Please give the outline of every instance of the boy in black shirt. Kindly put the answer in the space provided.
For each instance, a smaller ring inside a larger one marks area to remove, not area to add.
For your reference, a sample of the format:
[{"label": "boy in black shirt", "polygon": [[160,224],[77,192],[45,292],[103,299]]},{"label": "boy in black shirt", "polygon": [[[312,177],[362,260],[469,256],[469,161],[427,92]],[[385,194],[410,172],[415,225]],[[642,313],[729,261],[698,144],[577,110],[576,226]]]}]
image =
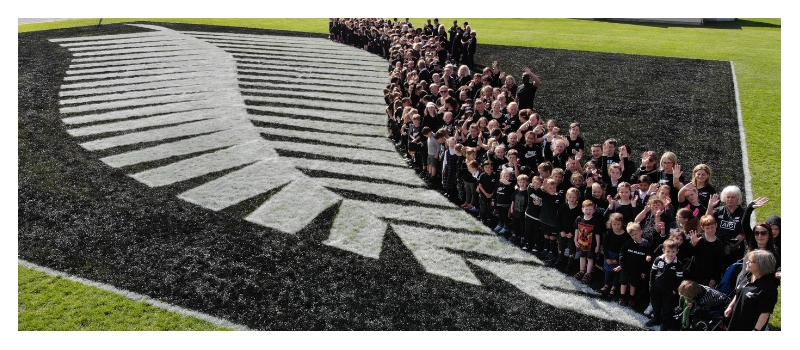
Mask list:
[{"label": "boy in black shirt", "polygon": [[480,204],[480,218],[484,224],[491,227],[493,223],[493,205],[494,195],[499,177],[496,173],[493,173],[493,165],[491,161],[487,160],[483,164],[484,172],[479,175],[478,180],[478,188]]},{"label": "boy in black shirt", "polygon": [[678,248],[678,244],[670,238],[663,243],[663,255],[656,257],[653,263],[650,273],[650,291],[651,301],[653,308],[653,318],[645,324],[649,327],[659,325],[661,331],[669,330],[672,319],[672,311],[677,305],[677,291],[679,286],[683,279],[683,269],[682,265],[677,258]]}]

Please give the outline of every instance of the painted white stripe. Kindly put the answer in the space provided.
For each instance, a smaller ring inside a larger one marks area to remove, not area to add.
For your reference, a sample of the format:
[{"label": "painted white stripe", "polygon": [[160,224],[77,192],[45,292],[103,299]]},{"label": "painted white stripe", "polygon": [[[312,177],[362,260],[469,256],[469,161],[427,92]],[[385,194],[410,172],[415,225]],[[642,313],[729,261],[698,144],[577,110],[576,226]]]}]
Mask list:
[{"label": "painted white stripe", "polygon": [[[132,117],[147,116],[170,113],[183,112],[202,109],[219,107],[216,101],[200,100],[202,101],[179,102],[156,106],[152,106],[100,113],[66,118],[61,120],[66,124],[80,124],[101,121],[124,119]],[[237,107],[232,104],[228,107]],[[239,107],[245,107],[243,104]]]},{"label": "painted white stripe", "polygon": [[376,105],[383,108],[387,107],[382,98],[374,95],[356,95],[332,93],[328,93],[317,91],[270,90],[264,90],[245,88],[241,88],[240,92],[263,94],[267,96],[256,96],[244,94],[247,99],[257,101],[270,101],[273,96],[294,96],[306,99],[320,99],[331,100],[355,103],[363,105]]},{"label": "painted white stripe", "polygon": [[[289,52],[298,52],[297,47],[292,46],[288,46],[284,44],[262,43],[258,43],[250,44],[237,41],[227,40],[207,40],[207,42],[214,44],[222,48],[229,49],[236,49],[240,48],[249,49],[264,49],[269,48],[269,50],[276,53],[280,52],[284,53]],[[356,52],[347,52],[349,57],[363,61],[367,60],[388,65],[387,61],[370,53],[365,53],[360,50]],[[307,54],[313,54],[322,55],[322,57],[342,57],[341,50],[306,48],[302,48],[302,53]]]},{"label": "painted white stripe", "polygon": [[[310,80],[314,83],[321,83],[329,85],[336,84],[340,84],[344,86],[358,86],[370,88],[376,88],[377,91],[381,91],[386,86],[385,77],[381,78],[355,74],[343,75],[341,72],[332,74],[319,73],[315,73],[313,69],[304,70],[287,66],[259,65],[250,65],[246,63],[239,66],[239,72],[244,75],[239,78],[262,79],[286,79],[279,77],[284,77]],[[260,75],[246,74],[252,73]]]},{"label": "painted white stripe", "polygon": [[321,77],[332,80],[343,81],[355,79],[356,80],[370,82],[385,87],[388,75],[385,71],[379,70],[362,70],[316,67],[297,65],[287,65],[284,60],[261,59],[259,60],[237,60],[238,66],[242,69],[249,69],[257,72],[272,71],[279,71],[284,75],[292,73],[301,73],[300,77],[311,77],[311,74],[317,74]]},{"label": "painted white stripe", "polygon": [[366,136],[375,136],[379,137],[387,135],[385,126],[379,125],[368,125],[349,122],[345,123],[337,122],[330,122],[304,119],[283,117],[268,115],[251,115],[250,120],[261,121],[271,123],[278,123],[282,125],[294,126],[313,129],[330,132],[345,132],[349,134],[358,134]]},{"label": "painted white stripe", "polygon": [[225,147],[229,147],[249,141],[261,139],[254,128],[246,127],[231,129],[216,133],[168,143],[115,155],[99,159],[111,167],[121,167],[146,162],[164,159],[174,156],[181,156]]},{"label": "painted white stripe", "polygon": [[[211,81],[218,79],[226,79],[231,75],[227,72],[220,72],[207,71],[203,72],[194,72],[186,73],[168,74],[130,78],[110,79],[90,82],[63,84],[62,89],[92,88],[106,86],[119,85],[134,85],[159,81],[165,81],[191,79],[204,79]],[[136,86],[132,86],[131,89],[139,88]]]},{"label": "painted white stripe", "polygon": [[211,70],[211,65],[218,65],[220,60],[198,60],[163,62],[158,62],[142,64],[131,64],[122,66],[118,66],[94,68],[85,68],[71,69],[66,72],[69,75],[92,74],[97,73],[114,72],[142,70],[150,70],[170,68],[184,68],[187,70]]},{"label": "painted white stripe", "polygon": [[176,124],[206,119],[217,118],[221,115],[233,114],[239,112],[241,108],[235,108],[222,107],[206,109],[187,111],[186,112],[172,113],[145,118],[115,122],[76,128],[66,130],[71,136],[85,136],[103,133],[124,131],[156,126]]},{"label": "painted white stripe", "polygon": [[288,185],[281,191],[272,197],[244,219],[263,226],[274,228],[283,232],[294,234],[306,227],[322,212],[340,201],[341,197],[313,182],[307,181],[294,181]]},{"label": "painted white stripe", "polygon": [[234,323],[227,320],[196,311],[163,302],[145,295],[122,289],[103,283],[89,280],[45,267],[20,259],[17,260],[19,265],[30,269],[45,273],[49,275],[62,278],[89,286],[97,288],[116,294],[123,296],[134,301],[138,301],[146,303],[154,307],[185,316],[193,317],[221,327],[226,327],[240,331],[247,331],[252,330],[245,326]]},{"label": "painted white stripe", "polygon": [[264,142],[257,139],[249,142],[218,151],[183,160],[164,166],[130,175],[135,179],[151,187],[159,187],[217,172],[266,159],[278,157],[277,153]]},{"label": "painted white stripe", "polygon": [[133,48],[116,49],[102,48],[93,48],[90,50],[83,50],[76,48],[71,48],[69,49],[74,57],[79,57],[103,55],[116,55],[138,53],[151,52],[181,51],[186,49],[184,45],[179,45],[182,43],[173,43],[164,45],[152,46],[142,46],[138,45]]},{"label": "painted white stripe", "polygon": [[368,137],[361,137],[349,135],[308,131],[303,131],[263,127],[258,130],[268,135],[272,135],[299,138],[306,140],[310,143],[314,143],[322,141],[355,148],[360,147],[371,149],[376,149],[391,152],[396,150],[392,144],[386,138]]},{"label": "painted white stripe", "polygon": [[476,285],[481,285],[480,280],[474,275],[464,259],[459,255],[450,251],[474,252],[500,258],[526,262],[542,263],[536,257],[506,243],[501,242],[499,238],[492,234],[479,235],[475,234],[463,234],[435,229],[428,229],[403,225],[392,224],[393,230],[423,266],[427,272],[459,281]]},{"label": "painted white stripe", "polygon": [[[299,106],[313,108],[342,110],[349,112],[373,113],[377,117],[385,115],[385,105],[379,105],[375,104],[369,105],[365,105],[356,103],[352,103],[329,101],[320,101],[278,97],[270,97],[268,102],[293,106]],[[253,98],[248,97],[247,100],[258,100]]]},{"label": "painted white stripe", "polygon": [[[346,70],[353,69],[353,65],[346,63],[330,63],[319,60],[300,58],[299,57],[294,59],[281,59],[280,63],[292,65],[302,65],[310,67],[327,68]],[[277,59],[270,56],[260,56],[252,54],[242,54],[232,53],[234,58],[240,61],[252,61],[256,62],[267,61]]]},{"label": "painted white stripe", "polygon": [[365,124],[385,127],[386,123],[386,117],[373,114],[368,114],[352,112],[336,111],[324,110],[309,108],[281,107],[270,106],[247,106],[248,109],[256,110],[264,112],[303,116],[315,117],[356,124]]},{"label": "painted white stripe", "polygon": [[588,294],[598,294],[593,291],[588,291],[582,286],[577,286],[578,282],[573,279],[554,269],[528,265],[503,263],[476,259],[467,259],[472,263],[481,267],[510,283],[525,293],[545,303],[561,309],[572,310],[578,313],[643,328],[647,318],[631,309],[618,306],[611,302],[599,300],[596,298],[560,291],[571,286]]},{"label": "painted white stripe", "polygon": [[152,32],[145,32],[122,34],[98,35],[99,36],[81,37],[62,38],[54,39],[49,39],[49,41],[59,43],[87,42],[99,42],[105,40],[115,40],[125,38],[139,38],[156,37],[160,37],[164,35],[161,31],[154,31]]},{"label": "painted white stripe", "polygon": [[149,83],[132,84],[113,86],[105,86],[94,88],[87,88],[67,90],[62,89],[58,94],[63,97],[102,94],[108,94],[132,91],[133,90],[147,90],[178,87],[189,86],[194,86],[208,84],[208,78],[195,78],[193,79],[185,79],[173,80],[157,81]]},{"label": "painted white stripe", "polygon": [[181,45],[187,41],[185,39],[173,38],[164,38],[162,39],[154,39],[123,42],[113,41],[108,41],[101,43],[85,43],[82,45],[74,45],[66,46],[70,52],[97,51],[102,50],[134,49],[145,49],[155,47],[160,47]]},{"label": "painted white stripe", "polygon": [[129,100],[145,98],[151,99],[162,98],[163,95],[175,95],[196,94],[202,92],[212,93],[227,90],[231,92],[238,93],[237,89],[233,87],[227,82],[210,82],[207,84],[201,84],[186,86],[157,88],[145,90],[108,94],[90,96],[67,99],[63,99],[59,102],[63,105],[86,103],[101,103],[124,100]]},{"label": "painted white stripe", "polygon": [[[370,89],[337,85],[329,85],[311,84],[303,83],[294,79],[284,79],[284,83],[258,82],[240,82],[240,86],[244,85],[267,88],[278,90],[288,90],[292,89],[297,90],[324,92],[347,94],[351,94],[363,96],[368,96],[374,99],[378,98],[375,93],[375,89]],[[354,84],[357,86],[362,86],[359,84]],[[379,101],[383,102],[382,97]]]},{"label": "painted white stripe", "polygon": [[216,118],[157,129],[131,133],[86,142],[79,144],[84,148],[91,151],[101,150],[133,144],[157,141],[168,139],[221,131],[230,129],[240,124],[242,122]]},{"label": "painted white stripe", "polygon": [[146,76],[148,77],[161,75],[181,73],[193,73],[197,72],[202,73],[214,71],[215,65],[197,65],[193,66],[185,65],[185,66],[166,68],[139,70],[128,70],[121,72],[117,72],[94,74],[77,74],[65,76],[64,80],[68,82],[83,80],[106,79],[117,79],[126,77],[141,76]]},{"label": "painted white stripe", "polygon": [[[88,112],[92,111],[110,109],[126,108],[143,106],[155,104],[194,101],[206,101],[219,95],[213,92],[194,92],[178,95],[162,96],[133,99],[89,104],[85,105],[71,106],[60,107],[61,114]],[[219,93],[225,94],[225,91],[220,91]],[[232,92],[230,95],[234,95]]]},{"label": "painted white stripe", "polygon": [[159,52],[155,52],[135,53],[122,55],[106,56],[99,56],[77,57],[72,59],[72,62],[82,63],[95,62],[113,62],[121,60],[141,59],[148,58],[154,58],[178,56],[201,56],[204,54],[204,50],[200,49],[192,48],[179,51]]},{"label": "painted white stripe", "polygon": [[200,55],[189,55],[185,56],[175,56],[152,58],[142,58],[101,62],[73,63],[70,64],[70,69],[82,69],[94,67],[106,67],[123,66],[141,64],[171,62],[183,62],[204,61],[209,60]]},{"label": "painted white stripe", "polygon": [[178,195],[179,198],[215,211],[218,211],[279,187],[294,180],[308,181],[307,177],[292,167],[290,163],[280,158],[269,158],[252,164],[196,187]]},{"label": "painted white stripe", "polygon": [[294,45],[306,45],[318,47],[329,47],[341,49],[344,45],[320,38],[295,37],[271,35],[251,34],[220,33],[210,32],[188,31],[182,31],[182,33],[191,35],[195,37],[212,38],[225,38],[237,40],[244,42],[248,41],[267,42],[272,42],[277,43],[281,42]]},{"label": "painted white stripe", "polygon": [[279,59],[289,62],[297,61],[302,62],[320,62],[340,64],[349,65],[354,68],[362,68],[369,69],[374,67],[377,68],[386,68],[387,66],[386,62],[374,63],[355,60],[347,58],[341,58],[342,56],[338,55],[339,58],[329,58],[323,55],[311,55],[300,52],[271,52],[266,49],[265,50],[249,49],[239,48],[241,49],[227,49],[227,51],[233,54],[241,54],[256,57]]},{"label": "painted white stripe", "polygon": [[[739,129],[740,144],[742,153],[742,159],[744,179],[745,191],[746,197],[751,201],[755,199],[752,188],[752,177],[750,167],[747,147],[746,136],[741,108],[741,104],[738,86],[738,82],[733,61],[730,61],[731,71],[734,87],[735,98],[737,117],[737,121]],[[750,227],[755,226],[757,219],[754,214],[751,218]]]},{"label": "painted white stripe", "polygon": [[277,150],[293,151],[324,156],[341,158],[351,160],[357,160],[368,161],[374,163],[389,165],[401,166],[405,167],[405,163],[396,152],[380,151],[338,147],[330,146],[320,146],[312,144],[302,143],[269,141],[269,145]]},{"label": "painted white stripe", "polygon": [[437,192],[426,188],[415,188],[389,184],[379,184],[359,181],[329,178],[314,178],[315,181],[327,188],[353,191],[385,197],[394,198],[401,200],[408,201],[431,204],[446,207],[457,208],[443,196]]},{"label": "painted white stripe", "polygon": [[176,41],[185,41],[185,38],[169,37],[162,35],[158,36],[123,39],[101,40],[94,42],[85,42],[61,43],[60,46],[71,48],[81,48],[85,47],[89,48],[94,47],[102,47],[114,45],[131,45],[142,44],[146,45],[153,43]]},{"label": "painted white stripe", "polygon": [[[398,171],[397,167],[359,164],[353,164],[321,160],[303,159],[283,157],[291,162],[294,167],[301,169],[315,170],[324,171],[337,174],[364,177],[375,179],[407,184],[414,186],[423,186],[426,184],[412,171]],[[469,219],[474,222],[474,219]]]}]

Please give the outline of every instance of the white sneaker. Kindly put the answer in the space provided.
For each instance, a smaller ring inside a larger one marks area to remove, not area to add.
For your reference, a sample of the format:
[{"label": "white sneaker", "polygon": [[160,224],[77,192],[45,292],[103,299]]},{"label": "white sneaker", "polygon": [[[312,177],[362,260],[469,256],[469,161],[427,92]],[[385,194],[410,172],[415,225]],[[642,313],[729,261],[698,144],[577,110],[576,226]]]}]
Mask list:
[{"label": "white sneaker", "polygon": [[649,316],[651,316],[653,311],[653,309],[652,304],[648,304],[648,305],[644,312],[644,315]]}]

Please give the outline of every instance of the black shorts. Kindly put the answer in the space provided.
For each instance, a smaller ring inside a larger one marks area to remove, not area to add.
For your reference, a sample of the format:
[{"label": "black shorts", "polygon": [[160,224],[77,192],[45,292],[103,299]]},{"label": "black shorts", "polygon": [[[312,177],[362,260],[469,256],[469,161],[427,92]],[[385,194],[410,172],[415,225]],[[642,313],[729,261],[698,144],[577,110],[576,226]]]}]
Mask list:
[{"label": "black shorts", "polygon": [[631,287],[638,288],[644,284],[644,280],[641,276],[642,272],[629,273],[625,273],[624,269],[620,275],[620,285],[630,285]]},{"label": "black shorts", "polygon": [[581,251],[583,250],[578,249],[578,256],[582,258],[592,259],[592,260],[596,259],[597,255],[597,254],[595,251],[591,250],[587,252]]},{"label": "black shorts", "polygon": [[544,235],[549,237],[554,236],[558,236],[559,234],[557,231],[556,227],[548,225],[544,223],[540,223],[541,231]]}]

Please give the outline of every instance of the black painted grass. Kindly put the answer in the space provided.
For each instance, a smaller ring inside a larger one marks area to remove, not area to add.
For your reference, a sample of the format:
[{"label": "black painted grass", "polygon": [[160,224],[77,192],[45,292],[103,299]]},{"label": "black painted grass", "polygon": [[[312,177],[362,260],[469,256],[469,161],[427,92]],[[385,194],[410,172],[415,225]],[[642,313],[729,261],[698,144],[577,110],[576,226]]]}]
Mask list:
[{"label": "black painted grass", "polygon": [[[490,273],[472,266],[484,286],[475,286],[428,274],[389,227],[378,261],[324,245],[338,205],[321,214],[307,228],[293,236],[243,221],[240,216],[261,204],[269,194],[216,213],[177,199],[175,187],[150,188],[128,177],[125,170],[114,169],[99,161],[100,154],[83,150],[75,138],[69,136],[58,112],[58,89],[69,61],[69,54],[47,38],[143,31],[135,26],[112,25],[19,34],[18,199],[18,255],[23,259],[89,279],[107,283],[262,330],[625,330],[631,327],[551,307],[525,294]],[[612,136],[632,145],[636,153],[648,149],[677,151],[681,162],[693,166],[692,159],[700,159],[712,165],[718,183],[741,178],[741,165],[726,168],[720,161],[741,162],[733,112],[730,73],[727,63],[566,51],[494,47],[494,56],[480,54],[479,63],[499,58],[507,70],[511,61],[529,65],[545,80],[537,95],[536,107],[545,117],[567,120],[582,121],[588,143]],[[174,29],[252,33],[275,32],[241,28],[163,24]]]}]

